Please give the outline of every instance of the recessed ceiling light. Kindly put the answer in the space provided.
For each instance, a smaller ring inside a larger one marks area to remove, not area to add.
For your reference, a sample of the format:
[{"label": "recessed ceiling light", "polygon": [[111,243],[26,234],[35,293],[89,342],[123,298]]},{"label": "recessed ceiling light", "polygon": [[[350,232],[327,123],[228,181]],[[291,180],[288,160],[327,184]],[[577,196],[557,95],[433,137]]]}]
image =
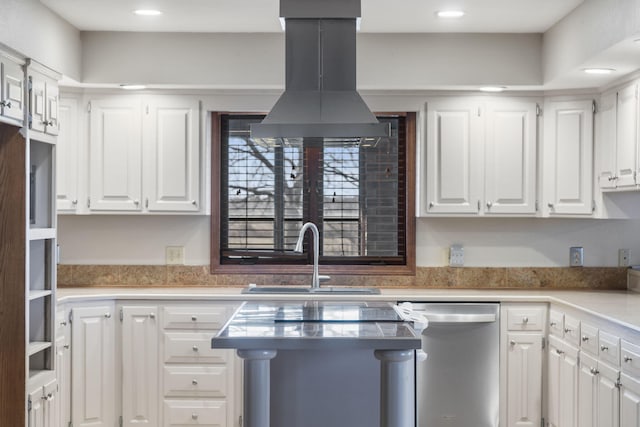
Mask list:
[{"label": "recessed ceiling light", "polygon": [[587,68],[582,70],[588,74],[609,74],[613,73],[616,69],[608,68]]},{"label": "recessed ceiling light", "polygon": [[139,90],[146,89],[146,85],[138,84],[121,84],[120,87],[125,90]]},{"label": "recessed ceiling light", "polygon": [[162,12],[158,10],[148,9],[137,9],[139,10],[134,10],[133,13],[139,16],[158,16],[162,14]]},{"label": "recessed ceiling light", "polygon": [[485,92],[501,92],[505,90],[507,88],[504,86],[486,86],[484,87],[480,87],[479,90]]},{"label": "recessed ceiling light", "polygon": [[444,11],[440,11],[436,12],[437,17],[442,18],[460,18],[464,16],[465,14],[463,11],[459,10],[442,10]]}]

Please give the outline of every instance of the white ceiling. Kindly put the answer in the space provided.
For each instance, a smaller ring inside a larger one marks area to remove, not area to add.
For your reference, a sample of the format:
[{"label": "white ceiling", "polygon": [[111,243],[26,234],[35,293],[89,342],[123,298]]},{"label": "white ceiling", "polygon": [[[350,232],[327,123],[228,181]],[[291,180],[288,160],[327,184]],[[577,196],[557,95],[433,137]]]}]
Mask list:
[{"label": "white ceiling", "polygon": [[[48,7],[80,30],[93,31],[209,32],[280,32],[279,0],[40,0]],[[488,32],[511,33],[543,33],[579,5],[584,0],[362,0],[362,16],[361,31],[375,33],[451,32],[462,33]],[[444,20],[436,18],[435,12],[444,9],[463,9],[467,14],[459,20]],[[135,9],[157,9],[163,12],[162,16],[150,17],[138,17],[131,12]]]}]

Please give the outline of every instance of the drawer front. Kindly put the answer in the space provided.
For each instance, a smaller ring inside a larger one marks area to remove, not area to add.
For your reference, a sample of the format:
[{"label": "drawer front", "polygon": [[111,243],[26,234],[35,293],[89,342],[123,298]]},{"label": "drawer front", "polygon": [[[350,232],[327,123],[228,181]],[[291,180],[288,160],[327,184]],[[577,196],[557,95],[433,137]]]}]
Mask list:
[{"label": "drawer front", "polygon": [[507,322],[509,330],[528,331],[540,331],[543,327],[542,323],[544,308],[542,307],[509,307],[507,310]]},{"label": "drawer front", "polygon": [[564,331],[563,333],[564,325],[564,315],[562,312],[552,309],[549,312],[549,333],[559,337],[563,337]]},{"label": "drawer front", "polygon": [[225,401],[211,400],[164,400],[164,427],[171,427],[202,426],[209,427],[227,427],[226,406]]},{"label": "drawer front", "polygon": [[211,348],[211,340],[215,334],[204,332],[166,332],[164,340],[164,350],[165,356],[164,361],[170,363],[226,364],[229,359],[229,350]]},{"label": "drawer front", "polygon": [[620,338],[604,331],[600,331],[599,336],[599,358],[602,360],[615,366],[620,366]]},{"label": "drawer front", "polygon": [[219,306],[167,306],[163,308],[163,327],[166,329],[179,329],[194,330],[205,329],[216,330],[221,329],[228,318],[230,313],[230,307],[218,305]]},{"label": "drawer front", "polygon": [[632,376],[636,377],[640,377],[640,346],[633,344],[623,340],[621,348],[622,371]]},{"label": "drawer front", "polygon": [[581,341],[580,343],[581,349],[595,356],[599,355],[598,354],[598,343],[599,329],[592,325],[584,322],[581,325]]},{"label": "drawer front", "polygon": [[580,320],[574,317],[565,314],[564,319],[564,337],[566,341],[576,346],[580,345],[581,338],[580,331]]},{"label": "drawer front", "polygon": [[226,391],[228,383],[228,369],[224,366],[212,366],[208,367],[190,366],[168,365],[164,367],[164,393],[165,397],[203,397],[224,398],[226,395]]}]

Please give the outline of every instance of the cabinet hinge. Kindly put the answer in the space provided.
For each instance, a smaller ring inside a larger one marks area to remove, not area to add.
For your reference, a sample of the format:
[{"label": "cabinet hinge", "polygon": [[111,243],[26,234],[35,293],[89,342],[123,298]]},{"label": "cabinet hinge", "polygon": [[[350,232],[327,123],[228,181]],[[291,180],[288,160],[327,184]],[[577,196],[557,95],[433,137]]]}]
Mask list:
[{"label": "cabinet hinge", "polygon": [[88,197],[87,200],[87,208],[90,208],[91,206],[90,204],[91,200],[90,202],[90,197]]},{"label": "cabinet hinge", "polygon": [[73,310],[70,310],[69,313],[69,318],[68,316],[69,322],[70,325],[73,321]]},{"label": "cabinet hinge", "polygon": [[596,203],[594,199],[592,202],[592,213],[596,211]]},{"label": "cabinet hinge", "polygon": [[597,112],[597,105],[595,100],[592,100],[592,110],[593,114],[596,114]]},{"label": "cabinet hinge", "polygon": [[33,88],[33,83],[32,76],[30,76],[28,77],[27,90],[30,92],[32,92]]},{"label": "cabinet hinge", "polygon": [[32,409],[32,402],[30,396],[28,399],[27,407],[28,411],[31,411]]},{"label": "cabinet hinge", "polygon": [[482,111],[480,107],[478,107],[477,112],[477,116],[480,117],[481,117],[481,111]]},{"label": "cabinet hinge", "polygon": [[616,380],[615,384],[614,384],[616,388],[620,389],[622,386],[622,384],[619,377]]},{"label": "cabinet hinge", "polygon": [[149,105],[146,105],[145,108],[145,114],[148,115],[149,115],[149,110],[150,112]]},{"label": "cabinet hinge", "polygon": [[88,102],[87,107],[87,112],[90,113],[91,113],[92,109],[92,105],[91,102]]},{"label": "cabinet hinge", "polygon": [[119,427],[122,427],[123,425],[123,416],[119,416]]},{"label": "cabinet hinge", "polygon": [[120,308],[120,310],[119,317],[121,322],[123,322],[124,315],[123,314],[123,308]]},{"label": "cabinet hinge", "polygon": [[535,202],[535,211],[538,212],[539,210],[539,203],[537,199]]},{"label": "cabinet hinge", "polygon": [[541,348],[544,349],[545,349],[546,345],[546,338],[544,337],[542,337]]},{"label": "cabinet hinge", "polygon": [[539,104],[536,104],[536,116],[540,116],[542,112],[540,107]]}]

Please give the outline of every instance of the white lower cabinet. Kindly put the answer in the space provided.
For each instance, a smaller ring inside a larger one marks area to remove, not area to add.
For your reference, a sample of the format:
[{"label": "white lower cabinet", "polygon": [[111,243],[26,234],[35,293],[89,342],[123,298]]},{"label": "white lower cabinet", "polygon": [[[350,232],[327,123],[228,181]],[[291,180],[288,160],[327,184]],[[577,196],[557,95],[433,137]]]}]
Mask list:
[{"label": "white lower cabinet", "polygon": [[577,418],[578,390],[578,349],[567,343],[553,336],[550,336],[548,350],[547,393],[548,427],[578,427]]},{"label": "white lower cabinet", "polygon": [[615,427],[619,425],[619,407],[620,395],[618,387],[620,374],[619,370],[608,365],[582,352],[580,352],[580,362],[578,396],[578,426],[583,427]]},{"label": "white lower cabinet", "polygon": [[28,394],[28,427],[58,427],[59,412],[58,397],[58,386],[55,378],[50,378],[44,385],[36,384]]},{"label": "white lower cabinet", "polygon": [[158,341],[157,306],[123,306],[120,310],[122,323],[121,330],[122,354],[122,426],[127,427],[146,425],[152,427],[158,425],[159,416],[158,369]]},{"label": "white lower cabinet", "polygon": [[114,427],[116,418],[115,411],[115,392],[116,378],[115,359],[115,338],[114,303],[88,307],[73,307],[72,312],[72,386],[71,391],[72,413],[72,426],[77,427]]},{"label": "white lower cabinet", "polygon": [[621,374],[620,399],[620,427],[640,427],[640,380],[632,377],[623,373]]},{"label": "white lower cabinet", "polygon": [[545,324],[547,304],[514,304],[502,304],[501,316],[502,332],[505,339],[502,350],[503,365],[501,387],[502,405],[501,416],[505,421],[500,422],[502,427],[537,427],[541,425],[543,391],[542,387],[543,369],[543,351],[544,335],[543,328]]},{"label": "white lower cabinet", "polygon": [[163,395],[163,427],[180,427],[194,425],[212,427],[229,427],[238,426],[241,407],[238,398],[239,387],[238,380],[239,361],[232,350],[211,349],[211,339],[231,314],[235,304],[211,304],[206,306],[202,305],[167,305],[162,309],[163,329],[162,389]]}]

